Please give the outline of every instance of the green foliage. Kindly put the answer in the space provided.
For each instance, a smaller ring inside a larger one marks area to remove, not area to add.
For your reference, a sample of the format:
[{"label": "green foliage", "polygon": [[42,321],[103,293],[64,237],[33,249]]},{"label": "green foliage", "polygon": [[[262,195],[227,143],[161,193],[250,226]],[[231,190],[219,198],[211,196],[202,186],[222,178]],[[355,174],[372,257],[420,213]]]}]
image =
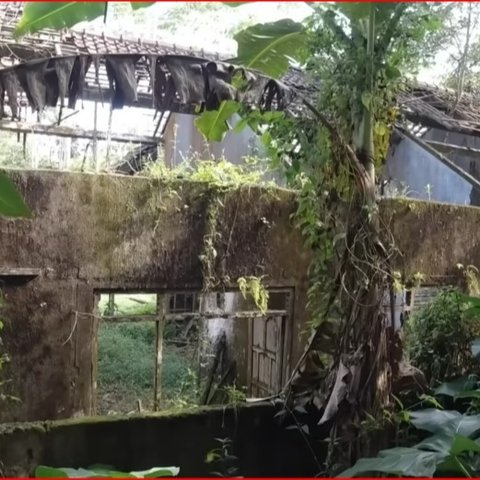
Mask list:
[{"label": "green foliage", "polygon": [[[330,114],[336,118],[336,123],[347,143],[354,143],[360,133],[364,110],[372,114],[376,165],[380,166],[384,160],[392,127],[397,114],[394,104],[395,93],[403,85],[405,75],[414,72],[423,56],[427,54],[426,46],[436,31],[441,27],[440,17],[433,5],[398,3],[337,3],[315,4],[315,12],[309,22],[311,49],[317,53],[310,58],[310,68],[322,87],[319,109],[326,114]],[[368,60],[366,28],[370,5],[375,5],[375,49],[372,65]]]},{"label": "green foliage", "polygon": [[219,142],[222,141],[225,135],[230,128],[228,122],[234,114],[238,112],[241,106],[238,102],[231,100],[227,100],[222,102],[218,110],[206,111],[201,114],[195,121],[195,124],[198,130],[203,134],[206,139]]},{"label": "green foliage", "polygon": [[157,307],[157,298],[155,294],[115,294],[114,298],[113,313],[109,312],[109,294],[102,294],[98,305],[98,309],[102,314],[107,316],[111,314],[116,315],[128,316],[129,315],[152,315],[156,313]]},{"label": "green foliage", "polygon": [[293,59],[303,64],[307,53],[307,38],[305,26],[289,19],[284,19],[274,22],[254,25],[239,32],[234,37],[238,44],[238,54],[235,62],[249,68],[261,71],[272,78],[280,78],[288,69]]},{"label": "green foliage", "polygon": [[[15,29],[15,36],[21,36],[28,33],[32,34],[46,28],[60,29],[69,28],[83,21],[91,21],[100,16],[104,15],[107,2],[27,2],[24,8],[23,13]],[[130,2],[133,10],[151,5],[156,2]]]},{"label": "green foliage", "polygon": [[[340,477],[351,477],[374,473],[413,477],[426,477],[450,475],[460,477],[471,477],[480,475],[480,414],[476,413],[478,409],[478,404],[473,403],[474,410],[470,408],[465,414],[455,410],[443,410],[442,406],[436,402],[438,408],[431,408],[408,412],[403,416],[403,420],[420,431],[427,432],[433,435],[410,447],[397,447],[381,451],[376,458],[362,458],[352,467],[342,473]],[[476,400],[480,398],[478,386],[478,377],[474,375],[469,375],[441,385],[434,391],[436,395],[458,399],[471,399]]]},{"label": "green foliage", "polygon": [[168,168],[161,162],[151,164],[145,173],[149,176],[161,179],[167,182],[172,182],[179,179],[185,179],[207,183],[213,186],[222,187],[235,187],[254,184],[267,185],[261,179],[268,171],[264,160],[254,157],[244,157],[244,163],[239,165],[233,164],[224,158],[217,160],[187,159],[183,162],[174,168]]},{"label": "green foliage", "polygon": [[251,276],[247,277],[242,277],[238,278],[237,282],[241,293],[245,299],[249,296],[252,298],[256,306],[260,311],[261,313],[265,313],[268,308],[268,303],[269,295],[268,291],[265,287],[262,282],[262,278]]},{"label": "green foliage", "polygon": [[238,388],[235,383],[232,385],[227,386],[222,390],[226,393],[227,399],[227,403],[230,405],[234,405],[241,404],[246,402],[247,396],[245,392],[247,387],[242,388]]},{"label": "green foliage", "polygon": [[35,478],[96,478],[100,477],[107,478],[150,478],[173,477],[178,476],[179,472],[179,467],[154,467],[148,470],[142,471],[122,472],[116,470],[109,466],[99,465],[95,465],[86,469],[80,468],[78,469],[62,467],[59,468],[40,465],[35,469]]},{"label": "green foliage", "polygon": [[[234,61],[244,67],[260,71],[271,77],[277,78],[282,76],[288,69],[293,60],[303,63],[307,55],[307,43],[308,37],[304,26],[289,19],[284,19],[276,22],[253,25],[239,32],[235,36],[238,46],[238,56]],[[231,100],[222,102],[218,111],[204,111],[196,121],[197,127],[207,140],[221,141],[230,128],[228,121],[234,113],[245,116],[245,120],[241,122],[242,126],[255,121],[254,118],[260,114],[256,111],[247,114],[238,102]],[[241,82],[237,85],[233,81],[234,86],[240,89],[242,88]]]},{"label": "green foliage", "polygon": [[[146,409],[153,398],[153,384],[155,365],[155,322],[124,322],[120,323],[106,322],[100,322],[98,336],[98,384],[100,399],[105,403],[104,414],[108,410],[118,411],[123,409],[128,412],[133,409],[137,398],[146,403]],[[164,348],[162,367],[162,396],[167,406],[175,406],[196,403],[195,380],[191,370],[195,362],[190,350],[166,344]]]},{"label": "green foliage", "polygon": [[360,459],[353,467],[341,473],[340,477],[351,477],[364,475],[370,473],[378,473],[410,477],[431,477],[435,474],[447,474],[464,477],[472,476],[479,472],[480,448],[480,415],[469,415],[460,413],[456,411],[448,411],[436,409],[426,409],[409,413],[411,424],[417,429],[434,434],[411,447],[397,447],[381,451],[376,458],[368,458]]},{"label": "green foliage", "polygon": [[215,440],[220,444],[219,447],[213,449],[208,452],[205,459],[205,463],[215,465],[218,470],[211,474],[220,477],[230,477],[238,475],[238,466],[237,468],[238,457],[232,454],[233,444],[232,440],[229,438],[216,438]]},{"label": "green foliage", "polygon": [[32,214],[15,186],[5,173],[0,172],[0,215],[16,218],[29,218]]},{"label": "green foliage", "polygon": [[409,319],[406,326],[405,346],[412,364],[422,370],[431,384],[461,375],[466,371],[470,371],[477,366],[471,352],[472,340],[478,335],[480,326],[478,318],[466,314],[467,307],[463,296],[455,291],[448,291],[442,293],[429,304]]}]

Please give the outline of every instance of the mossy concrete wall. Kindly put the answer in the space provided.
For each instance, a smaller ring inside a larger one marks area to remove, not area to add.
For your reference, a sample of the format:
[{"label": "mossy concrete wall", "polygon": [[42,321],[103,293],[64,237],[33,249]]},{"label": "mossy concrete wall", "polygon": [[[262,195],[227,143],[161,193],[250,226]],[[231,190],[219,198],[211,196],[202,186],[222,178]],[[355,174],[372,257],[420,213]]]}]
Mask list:
[{"label": "mossy concrete wall", "polygon": [[[0,264],[2,268],[39,268],[41,274],[29,283],[15,284],[4,278],[3,287],[7,302],[1,313],[5,320],[4,349],[12,359],[5,373],[10,379],[9,392],[21,400],[1,407],[0,421],[25,421],[67,418],[94,413],[96,336],[95,291],[113,289],[162,291],[181,289],[202,289],[205,273],[213,276],[219,287],[235,287],[237,278],[246,275],[263,275],[267,286],[288,288],[293,290],[293,320],[289,366],[294,366],[303,349],[305,336],[301,336],[309,319],[306,310],[307,272],[311,253],[304,248],[301,236],[292,226],[290,217],[295,210],[295,195],[289,191],[248,187],[222,192],[205,184],[186,182],[167,185],[153,179],[45,171],[10,171],[11,176],[35,214],[32,220],[0,220]],[[457,263],[480,266],[480,210],[472,207],[456,207],[405,200],[381,202],[381,214],[385,231],[390,233],[398,248],[395,267],[408,276],[416,272],[425,273],[430,281],[442,281],[458,274]],[[247,364],[246,322],[238,322],[235,353],[240,380],[244,378]],[[206,253],[205,238],[213,238],[216,255],[207,273],[201,258]]]},{"label": "mossy concrete wall", "polygon": [[258,405],[196,410],[180,414],[153,414],[146,416],[139,416],[112,418],[99,417],[30,424],[7,424],[0,426],[0,458],[3,476],[22,477],[32,476],[37,465],[83,468],[99,463],[109,465],[123,471],[142,470],[157,466],[176,466],[180,468],[180,476],[209,476],[220,467],[216,464],[207,464],[205,460],[207,453],[220,445],[214,438],[230,438],[233,442],[232,454],[239,458],[234,464],[238,469],[237,475],[244,476],[284,477],[289,476],[312,476],[320,470],[319,463],[324,460],[325,445],[312,445],[318,458],[314,458],[305,439],[299,431],[286,429],[273,418],[275,411],[272,405]]},{"label": "mossy concrete wall", "polygon": [[[210,263],[210,273],[223,286],[236,286],[237,277],[245,275],[264,275],[265,283],[273,287],[292,287],[295,292],[296,311],[294,333],[296,339],[305,322],[305,304],[309,255],[303,248],[301,236],[291,226],[290,216],[294,209],[294,195],[288,191],[246,187],[225,192],[204,184],[185,182],[167,185],[153,179],[45,171],[11,171],[10,174],[35,214],[32,220],[0,220],[0,264],[2,268],[40,268],[41,274],[25,285],[4,284],[7,305],[2,312],[6,327],[3,333],[4,347],[12,359],[7,372],[12,381],[8,388],[21,402],[9,403],[0,413],[0,421],[25,421],[66,418],[93,413],[95,392],[95,364],[97,319],[93,316],[96,290],[115,289],[164,291],[179,289],[202,289],[205,266],[201,263],[206,235],[213,238],[216,256]],[[241,344],[235,352],[239,371],[244,376],[246,365],[246,345]]]},{"label": "mossy concrete wall", "polygon": [[396,251],[395,260],[395,267],[407,280],[417,273],[423,274],[426,283],[437,284],[455,284],[461,282],[463,278],[462,272],[458,267],[459,263],[464,266],[473,265],[480,269],[480,207],[460,206],[440,203],[417,201],[408,199],[382,200],[380,207],[384,237],[386,243],[393,239]]}]

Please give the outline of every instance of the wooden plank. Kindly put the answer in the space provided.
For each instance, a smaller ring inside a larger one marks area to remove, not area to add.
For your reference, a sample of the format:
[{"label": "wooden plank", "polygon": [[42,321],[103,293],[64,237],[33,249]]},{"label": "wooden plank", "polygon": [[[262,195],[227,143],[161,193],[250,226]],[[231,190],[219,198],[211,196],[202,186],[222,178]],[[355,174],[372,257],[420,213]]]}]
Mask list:
[{"label": "wooden plank", "polygon": [[159,409],[161,397],[161,388],[163,352],[163,341],[164,327],[166,320],[166,314],[168,306],[168,295],[163,295],[157,294],[157,312],[158,316],[156,324],[156,360],[155,367],[154,390],[154,411],[158,411]]},{"label": "wooden plank", "polygon": [[116,323],[127,322],[135,322],[150,321],[155,322],[159,319],[157,315],[109,315],[105,316],[101,316],[104,321]]},{"label": "wooden plank", "polygon": [[149,136],[127,133],[117,134],[113,132],[110,136],[108,132],[91,130],[87,130],[76,127],[56,126],[37,124],[30,124],[25,122],[2,120],[0,123],[0,130],[8,131],[12,132],[29,133],[62,137],[104,140],[110,139],[111,141],[127,143],[158,144],[161,139]]}]

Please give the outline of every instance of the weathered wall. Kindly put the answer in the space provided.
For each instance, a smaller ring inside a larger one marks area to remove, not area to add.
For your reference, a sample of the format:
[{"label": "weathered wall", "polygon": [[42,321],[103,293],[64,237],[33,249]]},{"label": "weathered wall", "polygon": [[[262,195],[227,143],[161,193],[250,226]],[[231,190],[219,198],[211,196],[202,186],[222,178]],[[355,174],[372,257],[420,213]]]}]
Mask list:
[{"label": "weathered wall", "polygon": [[432,202],[425,202],[407,199],[383,200],[380,207],[385,232],[390,239],[394,239],[397,252],[395,268],[401,271],[407,279],[418,272],[426,276],[426,283],[443,283],[455,282],[463,277],[456,265],[461,264],[465,266],[473,265],[480,269],[480,208],[476,207],[451,205]]},{"label": "weathered wall", "polygon": [[[156,466],[179,466],[181,476],[211,476],[212,472],[218,471],[218,465],[207,464],[205,460],[207,452],[219,446],[215,438],[230,438],[233,442],[233,455],[237,456],[238,475],[246,477],[252,476],[277,477],[297,476],[309,477],[318,473],[326,451],[325,444],[307,445],[306,440],[297,430],[287,430],[273,419],[275,411],[271,405],[258,405],[198,410],[181,414],[153,414],[145,416],[88,419],[17,425],[6,424],[0,427],[0,459],[4,475],[20,477],[32,476],[37,465],[83,468],[99,463],[109,465],[124,471],[147,469]],[[314,448],[317,460],[313,458],[310,448]]]},{"label": "weathered wall", "polygon": [[[8,302],[1,313],[7,325],[2,335],[11,360],[7,374],[11,377],[10,392],[20,399],[20,403],[11,403],[0,412],[0,421],[17,421],[57,419],[93,413],[97,321],[94,316],[94,292],[99,289],[134,289],[164,291],[202,288],[202,264],[199,258],[204,252],[204,234],[214,231],[216,258],[211,265],[215,277],[235,288],[238,276],[263,275],[268,286],[292,289],[294,317],[291,332],[290,366],[294,365],[303,350],[302,336],[308,315],[305,310],[309,253],[303,246],[299,233],[292,227],[290,217],[295,208],[295,196],[289,191],[247,187],[221,194],[204,184],[185,182],[174,185],[165,185],[150,179],[113,176],[18,171],[10,173],[36,215],[33,220],[0,220],[0,267],[25,267],[42,269],[39,277],[23,285],[13,285],[7,278],[2,285]],[[416,272],[424,273],[430,281],[444,281],[447,275],[458,276],[457,263],[480,266],[480,210],[476,208],[423,203],[409,200],[382,201],[381,210],[386,232],[392,233],[399,251],[396,268],[408,276]],[[244,378],[247,361],[246,324],[237,323],[234,330],[238,347],[235,351],[240,380]],[[208,219],[213,205],[216,212],[213,224]]]},{"label": "weathered wall", "polygon": [[[7,324],[4,332],[5,348],[10,355],[11,392],[21,400],[0,412],[0,420],[23,421],[62,418],[92,413],[95,382],[95,336],[97,323],[93,315],[95,289],[137,289],[148,290],[201,289],[203,284],[201,256],[204,252],[204,235],[213,231],[217,255],[211,266],[215,277],[236,287],[236,278],[245,275],[265,275],[265,283],[275,287],[294,287],[298,305],[305,305],[308,257],[299,234],[290,227],[290,216],[294,208],[292,192],[249,187],[220,194],[205,184],[185,182],[174,185],[164,185],[152,179],[37,171],[17,171],[10,173],[36,215],[33,220],[0,220],[0,263],[2,267],[41,268],[40,276],[22,287],[4,283],[7,306],[3,314]],[[305,311],[300,307],[295,318],[297,336],[305,321]],[[216,210],[213,223],[208,220],[211,210]],[[238,353],[240,360],[246,353],[242,350]]]}]

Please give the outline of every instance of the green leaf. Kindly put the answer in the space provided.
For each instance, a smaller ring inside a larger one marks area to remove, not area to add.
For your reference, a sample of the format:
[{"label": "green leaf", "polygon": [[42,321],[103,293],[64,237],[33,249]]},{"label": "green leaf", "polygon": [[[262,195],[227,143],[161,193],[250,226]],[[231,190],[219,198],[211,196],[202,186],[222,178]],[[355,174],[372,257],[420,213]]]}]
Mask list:
[{"label": "green leaf", "polygon": [[0,215],[11,217],[16,217],[31,218],[32,214],[22,198],[13,182],[9,179],[5,173],[0,172]]},{"label": "green leaf", "polygon": [[99,477],[97,476],[112,478],[135,478],[135,476],[129,473],[117,471],[109,467],[95,466],[97,467],[89,467],[90,475],[92,477]]},{"label": "green leaf", "polygon": [[149,478],[172,477],[179,475],[179,467],[154,467],[148,470],[131,472],[127,473],[114,470],[108,466],[100,465],[93,466],[88,469],[78,469],[62,467],[58,468],[49,467],[39,465],[35,471],[35,477],[40,478],[92,478],[96,477],[115,478]]},{"label": "green leaf", "polygon": [[301,62],[305,59],[307,38],[306,30],[302,24],[295,22],[290,19],[283,19],[275,22],[254,25],[239,32],[234,37],[238,44],[238,55],[234,61],[248,68],[259,70],[271,77],[279,79],[288,69],[292,60]]},{"label": "green leaf", "polygon": [[427,409],[419,411],[410,412],[411,422],[416,428],[434,433],[444,433],[450,435],[459,434],[467,437],[480,430],[480,415],[465,415],[455,411],[447,411],[435,409]]},{"label": "green leaf", "polygon": [[468,375],[449,382],[444,382],[438,387],[434,391],[435,395],[443,395],[451,397],[457,397],[461,393],[466,391],[471,390],[477,385],[478,381],[478,376],[474,375]]},{"label": "green leaf", "polygon": [[369,110],[371,109],[372,101],[372,94],[369,92],[363,92],[361,96],[361,99],[362,103],[367,110]]},{"label": "green leaf", "polygon": [[436,470],[437,464],[445,458],[444,454],[437,452],[430,452],[424,451],[414,448],[397,447],[379,452],[378,458],[369,458],[361,459],[352,467],[341,473],[339,477],[345,478],[372,473],[379,473],[390,474],[408,477],[432,477]]},{"label": "green leaf", "polygon": [[375,8],[375,23],[377,26],[388,21],[396,7],[396,3],[394,2],[350,2],[336,2],[333,7],[344,15],[353,23],[358,23],[369,18],[371,9]]},{"label": "green leaf", "polygon": [[401,77],[401,73],[399,69],[393,66],[389,65],[387,65],[385,69],[385,74],[387,78],[391,80],[396,79]]},{"label": "green leaf", "polygon": [[177,467],[154,467],[150,469],[142,471],[131,472],[132,475],[138,478],[151,478],[170,477],[174,477],[179,475],[180,469]]},{"label": "green leaf", "polygon": [[480,445],[472,439],[462,435],[452,435],[443,433],[434,435],[426,439],[413,447],[423,450],[428,450],[443,453],[446,455],[459,455],[465,452],[469,452],[480,453]]},{"label": "green leaf", "polygon": [[194,121],[198,129],[204,136],[207,140],[211,140],[219,142],[222,141],[226,133],[229,129],[228,121],[234,113],[238,112],[240,108],[240,104],[235,101],[230,100],[226,101],[223,101],[218,110],[212,111],[206,111]]},{"label": "green leaf", "polygon": [[40,465],[36,467],[35,472],[35,477],[38,478],[64,478],[68,477],[67,475],[62,469],[45,466]]},{"label": "green leaf", "polygon": [[132,9],[135,10],[136,10],[150,6],[156,3],[157,2],[142,2],[132,1],[131,4]]},{"label": "green leaf", "polygon": [[[79,23],[85,21],[90,21],[104,15],[106,2],[27,2],[24,8],[23,14],[14,31],[14,35],[18,37],[30,33],[35,33],[43,29],[48,28],[57,29],[70,28]],[[148,7],[156,2],[130,2],[133,10]]]},{"label": "green leaf", "polygon": [[93,20],[98,17],[104,14],[105,8],[105,2],[27,2],[24,8],[22,16],[16,27],[14,32],[15,36],[25,35],[27,33],[35,33],[45,28],[52,28],[58,30],[64,28],[69,28],[80,22]]},{"label": "green leaf", "polygon": [[235,126],[233,129],[233,130],[235,133],[239,133],[243,131],[249,124],[249,122],[248,118],[243,118],[239,120],[239,121]]}]

